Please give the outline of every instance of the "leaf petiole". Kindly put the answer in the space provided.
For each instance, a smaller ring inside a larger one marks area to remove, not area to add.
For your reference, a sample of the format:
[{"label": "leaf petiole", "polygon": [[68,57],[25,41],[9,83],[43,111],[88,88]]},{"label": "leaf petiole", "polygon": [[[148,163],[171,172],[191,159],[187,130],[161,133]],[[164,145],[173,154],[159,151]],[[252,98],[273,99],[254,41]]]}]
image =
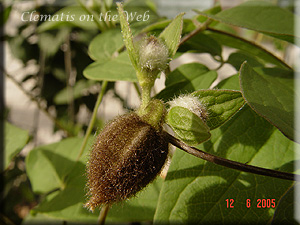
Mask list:
[{"label": "leaf petiole", "polygon": [[188,145],[166,132],[164,132],[165,139],[170,143],[180,149],[190,154],[202,159],[218,165],[225,166],[225,167],[255,174],[267,176],[282,179],[296,181],[300,181],[300,175],[269,169],[261,168],[262,167],[253,166],[241,163],[223,158],[216,156],[198,149],[194,147],[192,147]]}]

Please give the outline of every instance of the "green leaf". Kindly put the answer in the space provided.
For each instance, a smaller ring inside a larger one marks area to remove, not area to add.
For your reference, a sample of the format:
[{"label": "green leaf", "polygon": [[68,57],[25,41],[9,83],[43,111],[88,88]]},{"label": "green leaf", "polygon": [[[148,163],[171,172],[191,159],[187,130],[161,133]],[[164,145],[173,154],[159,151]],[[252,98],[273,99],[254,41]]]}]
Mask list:
[{"label": "green leaf", "polygon": [[38,44],[40,48],[45,54],[47,56],[52,56],[56,54],[60,48],[62,44],[63,44],[70,33],[70,29],[61,29],[59,30],[53,34],[49,32],[44,32],[40,34],[39,35]]},{"label": "green leaf", "polygon": [[94,17],[92,21],[92,15],[88,14],[82,7],[78,6],[69,6],[60,10],[53,15],[52,14],[51,19],[52,20],[48,19],[49,15],[44,15],[45,17],[44,21],[45,20],[47,22],[42,23],[38,28],[38,32],[43,32],[48,30],[57,29],[65,26],[70,27],[78,27],[85,30],[92,30],[97,29],[97,26],[95,20],[97,19],[95,18]]},{"label": "green leaf", "polygon": [[223,45],[241,50],[242,52],[247,53],[250,55],[255,56],[261,60],[265,63],[269,63],[273,64],[282,68],[291,69],[288,65],[271,53],[262,47],[252,42],[246,40],[240,37],[236,36],[232,34],[217,30],[213,30],[211,29],[208,31],[203,32],[210,37],[213,38],[218,41],[221,45]]},{"label": "green leaf", "polygon": [[[81,162],[70,161],[65,158],[61,158],[60,163],[65,163],[69,164],[71,162],[73,163],[72,167],[67,176],[64,180],[64,187],[52,193],[48,194],[44,200],[35,208],[32,211],[32,213],[41,213],[50,217],[58,219],[67,221],[86,222],[95,222],[97,218],[97,215],[93,214],[83,207],[85,200],[85,191],[84,193],[85,185],[85,180],[86,180],[84,176],[85,172],[85,163]],[[43,174],[46,178],[46,173],[42,173]],[[57,158],[58,154],[55,154]]]},{"label": "green leaf", "polygon": [[239,74],[234,74],[236,75],[233,75],[223,80],[219,83],[218,84],[216,87],[218,89],[223,89],[236,90],[240,90],[239,79]]},{"label": "green leaf", "polygon": [[[237,33],[236,30],[234,30],[233,26],[227,24],[221,23],[217,21],[212,21],[209,25],[210,29],[212,26],[215,30],[216,29],[224,31],[235,34]],[[222,11],[221,5],[219,4],[217,4],[217,5],[210,9],[206,10],[203,11],[203,13],[208,14],[216,15],[218,13]],[[206,16],[198,15],[195,19],[201,23],[202,23],[208,20],[208,19]],[[194,11],[201,14],[202,11],[195,9],[192,11]]]},{"label": "green leaf", "polygon": [[201,103],[205,106],[208,114],[208,118],[206,122],[211,131],[212,130],[224,124],[228,120],[244,106],[245,102],[242,96],[242,94],[238,91],[224,90],[200,90],[191,94],[198,98]]},{"label": "green leaf", "polygon": [[[172,21],[172,20],[167,19],[169,20],[161,20],[158,22],[151,24],[143,29],[141,32],[150,32],[150,33],[155,35],[156,36],[160,34]],[[190,32],[194,30],[196,28],[194,23],[192,19],[183,19],[182,32],[183,33],[185,34]]]},{"label": "green leaf", "polygon": [[298,183],[294,184],[280,200],[278,204],[278,206],[275,211],[275,215],[274,216],[271,224],[286,224],[295,225],[300,224],[296,221],[296,217],[300,218],[299,217],[299,215],[295,215],[296,209],[297,207],[299,210],[300,205],[299,204],[299,197],[295,197],[298,195],[294,192],[298,190],[299,190],[299,184]]},{"label": "green leaf", "polygon": [[204,13],[199,12],[199,14],[220,22],[228,24],[261,32],[266,34],[289,42],[294,43],[294,38],[299,38],[294,36],[294,14],[289,11],[279,7],[271,3],[263,1],[248,1],[238,6],[225,10],[215,15],[211,15]]},{"label": "green leaf", "polygon": [[126,16],[123,10],[122,5],[121,3],[117,3],[120,21],[121,28],[125,45],[130,59],[133,66],[136,70],[139,70],[138,66],[139,62],[139,57],[137,51],[134,46],[133,42],[133,38],[128,21],[127,22]]},{"label": "green leaf", "polygon": [[37,193],[46,193],[58,188],[60,189],[64,189],[66,185],[65,180],[74,168],[76,163],[75,160],[79,152],[79,148],[82,142],[82,139],[76,138],[71,138],[52,144],[38,147],[34,149],[30,152],[26,158],[27,173],[31,183],[33,191]]},{"label": "green leaf", "polygon": [[[240,73],[240,83],[243,96],[252,109],[275,126],[285,135],[292,140],[294,140],[294,132],[298,132],[295,127],[294,122],[294,113],[295,115],[294,106],[295,103],[294,98],[296,96],[294,88],[294,79],[292,71],[275,68],[258,68],[255,70],[250,67],[247,63],[244,63],[241,68]],[[296,101],[299,101],[297,97]]]},{"label": "green leaf", "polygon": [[221,58],[222,50],[222,49],[220,45],[217,41],[210,37],[202,33],[199,33],[187,41],[183,43],[184,44],[180,46],[179,51],[184,52],[189,51],[201,53],[209,53],[213,56],[220,56]]},{"label": "green leaf", "polygon": [[252,55],[238,51],[231,54],[230,55],[227,60],[226,62],[230,64],[231,64],[238,72],[243,62],[247,61],[248,64],[253,67],[261,67],[265,66],[260,62],[259,63],[259,59]]},{"label": "green leaf", "polygon": [[170,24],[172,20],[163,20],[161,21],[156,22],[152,24],[151,24],[143,29],[142,32],[148,33],[149,32],[156,34],[157,34],[161,33],[164,29],[165,28]]},{"label": "green leaf", "polygon": [[105,61],[113,56],[113,54],[122,48],[123,44],[122,34],[120,30],[118,29],[111,29],[96,36],[91,42],[89,46],[89,55],[93,60],[98,61]]},{"label": "green leaf", "polygon": [[143,190],[137,194],[137,196],[124,202],[117,205],[112,206],[108,214],[106,221],[109,222],[125,222],[148,221],[153,221],[153,219],[157,204],[160,192],[163,182],[162,178],[157,178],[154,182],[150,184]]},{"label": "green leaf", "polygon": [[[220,4],[217,4],[211,8],[208,9],[203,11],[204,13],[209,14],[215,15],[216,14],[220,12],[221,12],[222,9]],[[207,21],[207,17],[205,17],[201,15],[198,15],[194,18],[198,21],[202,23],[206,21]],[[196,9],[192,10],[196,12],[196,13],[200,12],[202,12]]]},{"label": "green leaf", "polygon": [[36,54],[38,51],[37,45],[30,44],[26,38],[21,35],[17,35],[6,39],[7,40],[10,48],[10,50],[12,54],[15,58],[20,59],[23,64],[26,64],[28,60],[34,59],[36,58]]},{"label": "green leaf", "polygon": [[35,225],[46,224],[57,225],[61,225],[62,223],[62,221],[61,220],[57,220],[46,216],[42,214],[38,214],[34,215],[29,213],[23,220],[22,223],[22,225]]},{"label": "green leaf", "polygon": [[[93,213],[84,208],[83,205],[86,202],[84,189],[85,181],[83,174],[85,172],[85,168],[83,164],[77,164],[75,169],[72,173],[65,189],[61,191],[48,195],[44,201],[38,207],[33,210],[33,213],[41,214],[53,218],[73,222],[79,222],[83,223],[90,222],[96,222],[99,215],[99,211],[98,209]],[[107,215],[106,221],[114,223],[119,222],[151,221],[153,220],[154,215],[158,199],[160,189],[162,185],[162,179],[157,179],[143,190],[135,197],[122,203],[112,206]],[[74,174],[79,172],[80,174]]]},{"label": "green leaf", "polygon": [[178,138],[186,143],[190,145],[194,145],[199,144],[209,139],[211,135],[210,134],[209,129],[203,120],[195,114],[188,109],[183,107],[177,106],[175,106],[170,109],[167,114],[166,118],[166,122],[172,129],[175,133],[177,138]]},{"label": "green leaf", "polygon": [[68,104],[70,100],[70,98],[75,99],[77,99],[88,94],[88,88],[95,84],[95,81],[91,80],[80,80],[76,82],[73,88],[73,96],[69,96],[69,91],[67,87],[58,92],[55,96],[54,99],[55,104],[59,105],[64,104]]},{"label": "green leaf", "polygon": [[[83,138],[69,138],[53,144],[42,146],[32,150],[26,158],[26,166],[28,176],[32,185],[33,191],[37,193],[46,194],[45,198],[43,200],[37,207],[33,209],[33,213],[42,213],[53,218],[68,220],[72,212],[74,220],[82,220],[86,221],[95,220],[95,216],[90,214],[87,210],[83,208],[83,203],[85,199],[84,186],[85,188],[85,164],[88,147],[85,148],[83,156],[76,163],[76,161]],[[87,146],[91,145],[91,139],[88,140],[89,144]]]},{"label": "green leaf", "polygon": [[29,138],[29,134],[28,131],[23,130],[7,122],[5,124],[5,150],[4,154],[5,158],[4,165],[5,170],[8,166],[10,162],[23,148],[27,143]]},{"label": "green leaf", "polygon": [[3,11],[3,9],[1,10],[0,15],[1,20],[0,22],[0,26],[3,26],[6,22],[8,19],[11,12],[12,6],[10,6],[6,7]]},{"label": "green leaf", "polygon": [[[155,2],[151,0],[145,0],[147,1],[141,0],[134,0],[132,1],[124,1],[124,9],[127,13],[126,12],[126,16],[128,15],[129,22],[132,23],[131,28],[136,27],[134,28],[140,27],[137,29],[141,29],[150,24],[160,19],[160,17],[157,13],[156,6]],[[143,18],[138,18],[139,15],[143,16],[141,17]]]},{"label": "green leaf", "polygon": [[137,80],[134,68],[133,68],[129,58],[127,52],[122,52],[118,57],[111,59],[106,62],[95,62],[86,67],[84,71],[83,72],[84,76],[89,79],[96,80],[119,81],[121,80],[126,81],[137,82]]},{"label": "green leaf", "polygon": [[[85,164],[87,160],[89,147],[85,147],[82,157],[76,163],[76,158],[83,139],[81,138],[68,138],[60,142],[36,148],[30,152],[26,159],[26,166],[28,175],[34,191],[45,195],[40,204],[32,210],[32,214],[42,214],[55,219],[67,221],[71,221],[84,223],[91,222],[96,222],[99,215],[99,209],[92,213],[87,210],[83,206],[86,201],[85,185],[86,181],[85,174],[86,168]],[[153,220],[154,213],[157,203],[158,197],[162,183],[162,179],[156,179],[153,183],[139,193],[136,197],[114,206],[110,209],[107,219],[108,222],[123,222],[146,221]],[[92,139],[89,139],[87,146],[92,145]]]},{"label": "green leaf", "polygon": [[182,31],[183,17],[184,13],[181,13],[167,26],[159,36],[159,38],[163,40],[164,44],[168,47],[170,58],[172,58],[175,54],[178,48],[181,36]]},{"label": "green leaf", "polygon": [[192,63],[188,64],[184,64],[177,68],[168,75],[165,82],[166,88],[156,95],[156,98],[165,99],[163,100],[167,101],[181,94],[191,93],[192,92],[201,89],[208,89],[217,77],[216,71],[211,71],[205,66],[201,64],[197,63]]},{"label": "green leaf", "polygon": [[[154,224],[229,224],[266,224],[272,217],[274,213],[274,208],[257,208],[257,199],[275,199],[277,204],[281,197],[292,184],[292,182],[238,171],[210,163],[177,149],[174,155],[165,181],[162,188],[154,220]],[[279,131],[275,129],[266,121],[248,107],[244,107],[241,111],[237,113],[234,117],[221,127],[210,132],[212,135],[210,140],[200,145],[199,148],[218,156],[248,164],[283,171],[290,172],[294,171],[294,143],[283,136]],[[233,208],[227,207],[226,199],[234,199]],[[251,207],[247,209],[246,204],[247,199],[251,199]]]}]

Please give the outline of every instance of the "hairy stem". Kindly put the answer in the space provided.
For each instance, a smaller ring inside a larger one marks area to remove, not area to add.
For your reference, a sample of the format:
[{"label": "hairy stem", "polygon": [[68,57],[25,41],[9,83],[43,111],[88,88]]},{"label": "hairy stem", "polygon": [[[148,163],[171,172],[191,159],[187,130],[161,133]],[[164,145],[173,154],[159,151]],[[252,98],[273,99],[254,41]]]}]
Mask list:
[{"label": "hairy stem", "polygon": [[145,109],[151,98],[151,88],[153,88],[149,85],[145,86],[142,86],[142,100],[141,109]]},{"label": "hairy stem", "polygon": [[227,167],[233,169],[251,173],[277,178],[288,180],[296,181],[300,181],[300,175],[284,172],[268,169],[263,168],[249,165],[226,159],[219,157],[190,146],[179,140],[166,132],[164,132],[164,135],[167,141],[173,145],[183,150],[188,153],[193,155],[204,160],[211,162],[215,164]]},{"label": "hairy stem", "polygon": [[99,93],[96,104],[95,105],[92,116],[87,129],[84,139],[82,144],[78,155],[76,161],[78,161],[82,154],[87,143],[89,137],[92,131],[94,124],[96,120],[97,112],[101,102],[102,102],[103,97],[107,87],[108,81],[103,81],[102,86],[101,92]]},{"label": "hairy stem", "polygon": [[105,224],[105,220],[108,212],[109,211],[109,207],[108,205],[104,205],[101,209],[98,220],[98,225],[103,225]]}]

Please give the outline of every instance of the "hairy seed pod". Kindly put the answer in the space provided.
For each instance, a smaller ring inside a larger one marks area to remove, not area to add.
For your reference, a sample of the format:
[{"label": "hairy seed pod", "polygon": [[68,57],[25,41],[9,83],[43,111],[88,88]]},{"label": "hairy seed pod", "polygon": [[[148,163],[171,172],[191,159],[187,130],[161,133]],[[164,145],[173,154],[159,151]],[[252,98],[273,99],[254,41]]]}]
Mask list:
[{"label": "hairy seed pod", "polygon": [[98,136],[93,146],[87,166],[88,188],[89,201],[86,203],[86,207],[93,211],[98,206],[105,204],[110,205],[116,202],[119,202],[133,196],[153,180],[161,170],[166,160],[168,152],[168,143],[163,139],[162,134],[149,124],[144,122],[135,112],[118,117],[108,124]]}]

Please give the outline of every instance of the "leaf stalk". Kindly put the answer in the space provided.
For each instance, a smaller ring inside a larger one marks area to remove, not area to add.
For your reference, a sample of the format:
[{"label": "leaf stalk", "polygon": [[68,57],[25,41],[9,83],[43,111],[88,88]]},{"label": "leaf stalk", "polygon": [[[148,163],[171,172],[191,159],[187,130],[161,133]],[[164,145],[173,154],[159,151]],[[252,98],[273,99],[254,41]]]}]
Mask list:
[{"label": "leaf stalk", "polygon": [[166,132],[164,132],[165,139],[170,143],[180,149],[190,154],[202,159],[218,165],[225,166],[225,167],[245,172],[272,177],[282,179],[294,181],[300,181],[300,175],[269,169],[266,169],[261,167],[253,166],[226,159],[221,157],[216,156],[198,149],[194,147],[192,147],[188,145],[171,135]]}]

